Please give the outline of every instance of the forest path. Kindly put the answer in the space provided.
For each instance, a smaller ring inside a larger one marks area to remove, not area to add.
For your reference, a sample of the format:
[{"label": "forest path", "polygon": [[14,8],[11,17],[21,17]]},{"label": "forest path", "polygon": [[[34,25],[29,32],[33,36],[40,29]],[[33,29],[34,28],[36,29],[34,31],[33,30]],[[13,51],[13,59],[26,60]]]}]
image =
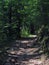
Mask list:
[{"label": "forest path", "polygon": [[[45,57],[43,53],[40,49],[40,46],[37,42],[37,38],[33,39],[28,39],[30,40],[26,39],[20,40],[16,40],[16,42],[12,45],[11,46],[8,50],[7,48],[8,58],[6,60],[7,63],[3,64],[6,65],[49,65],[45,63],[46,64],[43,64],[45,60]],[[10,62],[10,63],[9,64],[9,62]]]}]

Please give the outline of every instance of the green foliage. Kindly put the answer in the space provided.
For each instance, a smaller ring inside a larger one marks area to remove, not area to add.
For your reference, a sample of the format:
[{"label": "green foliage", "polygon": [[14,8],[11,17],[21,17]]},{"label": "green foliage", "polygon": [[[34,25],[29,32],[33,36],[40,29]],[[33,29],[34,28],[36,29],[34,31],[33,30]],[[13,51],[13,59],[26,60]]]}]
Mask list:
[{"label": "green foliage", "polygon": [[26,29],[22,29],[21,34],[22,32],[21,36],[24,37],[28,37],[29,35],[29,31]]},{"label": "green foliage", "polygon": [[41,25],[43,26],[39,29],[38,34],[38,43],[42,44],[41,45],[41,47],[45,54],[46,52],[46,54],[49,53],[49,31],[47,26]]},{"label": "green foliage", "polygon": [[[49,2],[48,4],[49,1],[47,0],[25,0],[27,1],[23,0],[0,0],[0,44],[3,43],[7,42],[8,40],[8,43],[12,41],[10,40],[14,40],[20,38],[22,36],[29,36],[30,32],[30,24],[32,23],[34,25],[36,33],[36,35],[39,28],[40,28],[38,35],[39,35],[39,41],[43,43],[44,41],[42,40],[45,40],[44,36],[47,37],[48,37],[47,31],[48,29],[46,28],[49,28]],[[45,26],[42,26],[43,25]]]}]

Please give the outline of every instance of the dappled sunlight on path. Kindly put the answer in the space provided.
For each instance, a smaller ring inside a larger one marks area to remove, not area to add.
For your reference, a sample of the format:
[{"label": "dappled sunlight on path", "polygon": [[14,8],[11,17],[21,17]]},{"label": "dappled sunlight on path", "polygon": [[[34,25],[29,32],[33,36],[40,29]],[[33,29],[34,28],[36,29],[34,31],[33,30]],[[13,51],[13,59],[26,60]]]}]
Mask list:
[{"label": "dappled sunlight on path", "polygon": [[[16,42],[10,47],[12,48],[7,49],[8,57],[6,61],[8,61],[9,62],[10,60],[10,64],[9,65],[12,63],[15,63],[13,64],[12,65],[46,65],[45,61],[45,58],[44,60],[40,59],[43,58],[42,55],[44,53],[40,52],[40,48],[39,50],[40,46],[37,44],[36,40],[38,39],[33,39],[35,40],[16,40]],[[5,65],[7,65],[6,63]],[[29,44],[29,45],[28,46],[28,44]],[[47,62],[48,62],[48,61],[47,60]],[[47,63],[47,65],[48,65],[48,64]],[[44,64],[44,63],[45,63],[45,64]]]}]

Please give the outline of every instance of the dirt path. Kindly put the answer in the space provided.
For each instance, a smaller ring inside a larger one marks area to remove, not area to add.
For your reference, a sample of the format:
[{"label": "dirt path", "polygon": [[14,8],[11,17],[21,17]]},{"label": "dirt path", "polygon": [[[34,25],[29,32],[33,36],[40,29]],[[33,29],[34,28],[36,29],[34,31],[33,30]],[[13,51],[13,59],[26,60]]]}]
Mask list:
[{"label": "dirt path", "polygon": [[41,52],[39,48],[41,47],[36,43],[36,40],[38,39],[33,39],[35,40],[16,40],[16,42],[12,45],[10,49],[7,50],[8,55],[8,59],[7,57],[6,61],[4,65],[47,65],[49,64],[45,64],[49,61],[46,60],[46,63],[45,62],[45,57],[42,52]]}]

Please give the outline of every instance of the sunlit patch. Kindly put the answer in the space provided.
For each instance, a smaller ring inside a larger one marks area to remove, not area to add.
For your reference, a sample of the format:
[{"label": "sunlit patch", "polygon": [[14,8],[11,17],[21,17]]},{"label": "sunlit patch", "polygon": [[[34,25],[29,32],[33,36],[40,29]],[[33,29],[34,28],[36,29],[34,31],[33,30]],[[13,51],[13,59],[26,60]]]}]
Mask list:
[{"label": "sunlit patch", "polygon": [[21,41],[21,43],[28,43],[30,41]]},{"label": "sunlit patch", "polygon": [[41,60],[37,60],[31,59],[30,58],[29,63],[28,65],[41,65],[42,63],[42,61]]}]

